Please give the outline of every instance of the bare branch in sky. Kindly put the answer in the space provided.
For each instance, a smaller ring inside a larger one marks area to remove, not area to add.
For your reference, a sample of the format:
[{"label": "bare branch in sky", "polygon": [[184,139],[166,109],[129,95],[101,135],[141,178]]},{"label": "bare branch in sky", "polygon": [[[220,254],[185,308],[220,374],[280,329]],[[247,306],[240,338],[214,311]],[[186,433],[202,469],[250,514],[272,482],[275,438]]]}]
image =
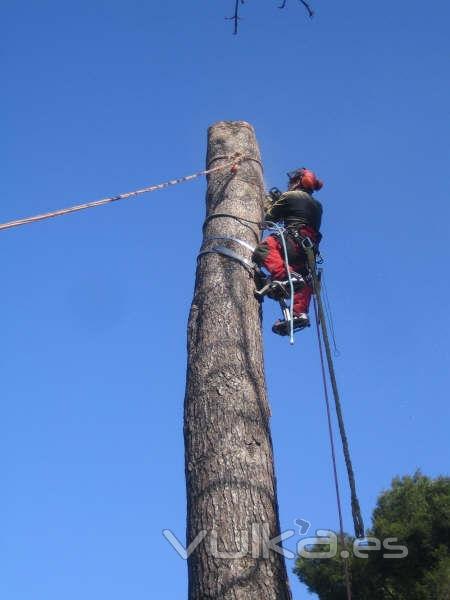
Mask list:
[{"label": "bare branch in sky", "polygon": [[239,15],[239,8],[240,4],[244,4],[244,0],[235,0],[235,8],[234,15],[231,17],[226,17],[227,20],[230,20],[234,21],[234,35],[236,35],[238,31],[238,21],[241,19]]},{"label": "bare branch in sky", "polygon": [[[303,4],[303,5],[307,11],[310,18],[311,18],[314,16],[314,12],[308,2],[304,0],[300,0],[301,4]],[[286,3],[286,0],[284,0],[284,3]]]},{"label": "bare branch in sky", "polygon": [[[312,18],[314,16],[314,12],[309,3],[305,0],[299,0],[303,5],[307,11],[310,18]],[[287,4],[287,0],[283,0],[281,4],[278,8],[283,9],[285,8]]]},{"label": "bare branch in sky", "polygon": [[[235,36],[238,32],[238,23],[241,18],[239,15],[239,9],[241,4],[244,4],[245,0],[235,0],[235,4],[234,15],[231,17],[226,17],[227,20],[232,20],[234,23],[234,30],[233,32]],[[314,11],[311,6],[307,0],[298,0],[305,8],[310,18],[314,17]],[[287,6],[287,0],[282,0],[282,2],[278,8],[283,9]]]}]

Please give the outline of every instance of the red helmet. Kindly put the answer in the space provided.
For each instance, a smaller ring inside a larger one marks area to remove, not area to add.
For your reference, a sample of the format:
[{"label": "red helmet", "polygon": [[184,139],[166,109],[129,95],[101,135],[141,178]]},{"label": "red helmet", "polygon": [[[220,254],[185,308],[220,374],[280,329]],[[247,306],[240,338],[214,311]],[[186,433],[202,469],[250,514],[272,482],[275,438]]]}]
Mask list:
[{"label": "red helmet", "polygon": [[294,171],[288,172],[289,182],[289,189],[294,189],[299,188],[303,189],[307,191],[315,191],[320,190],[323,186],[323,182],[319,179],[317,177],[314,172],[305,168],[301,168]]}]

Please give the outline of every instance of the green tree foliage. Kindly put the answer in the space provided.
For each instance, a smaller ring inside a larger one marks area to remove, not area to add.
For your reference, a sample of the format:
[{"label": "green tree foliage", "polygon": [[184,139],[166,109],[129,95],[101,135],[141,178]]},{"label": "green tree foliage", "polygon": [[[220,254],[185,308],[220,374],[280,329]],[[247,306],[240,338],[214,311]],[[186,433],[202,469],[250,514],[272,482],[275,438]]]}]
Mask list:
[{"label": "green tree foliage", "polygon": [[[372,526],[366,535],[381,540],[381,549],[364,552],[364,547],[358,544],[359,551],[365,553],[368,558],[357,558],[352,550],[355,539],[347,535],[344,546],[350,551],[349,564],[351,575],[353,595],[359,600],[450,600],[450,477],[431,479],[418,472],[413,475],[394,479],[391,488],[380,495],[372,519]],[[346,600],[346,595],[342,560],[339,553],[343,549],[340,545],[335,558],[327,559],[298,557],[294,571],[302,582],[322,600]],[[400,545],[407,546],[408,556],[398,559],[399,550],[393,548]]]}]

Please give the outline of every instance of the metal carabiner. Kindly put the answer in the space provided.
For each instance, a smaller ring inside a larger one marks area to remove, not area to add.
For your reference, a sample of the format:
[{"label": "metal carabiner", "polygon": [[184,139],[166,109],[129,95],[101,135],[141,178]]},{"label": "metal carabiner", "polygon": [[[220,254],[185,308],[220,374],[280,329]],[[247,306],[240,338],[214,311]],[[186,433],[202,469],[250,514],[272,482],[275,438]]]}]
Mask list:
[{"label": "metal carabiner", "polygon": [[301,243],[304,249],[307,250],[313,250],[314,248],[314,244],[310,238],[308,237],[303,237]]}]

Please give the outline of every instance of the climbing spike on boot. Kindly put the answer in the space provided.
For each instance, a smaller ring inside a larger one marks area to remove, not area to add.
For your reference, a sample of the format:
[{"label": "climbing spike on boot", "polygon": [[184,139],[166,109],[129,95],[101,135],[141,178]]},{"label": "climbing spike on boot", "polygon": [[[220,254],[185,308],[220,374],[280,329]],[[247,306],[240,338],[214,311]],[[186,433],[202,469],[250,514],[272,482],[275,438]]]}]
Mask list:
[{"label": "climbing spike on boot", "polygon": [[[301,313],[298,315],[294,315],[293,320],[293,328],[294,332],[299,331],[305,328],[310,326],[310,322],[307,313]],[[290,320],[277,320],[272,327],[272,331],[277,335],[286,336],[290,334]]]},{"label": "climbing spike on boot", "polygon": [[[283,280],[270,280],[259,290],[255,291],[255,293],[258,297],[262,297],[266,295],[271,298],[277,300],[290,297],[291,292],[289,279]],[[301,274],[293,272],[291,274],[291,279],[294,291],[298,291],[305,286],[305,281]]]}]

